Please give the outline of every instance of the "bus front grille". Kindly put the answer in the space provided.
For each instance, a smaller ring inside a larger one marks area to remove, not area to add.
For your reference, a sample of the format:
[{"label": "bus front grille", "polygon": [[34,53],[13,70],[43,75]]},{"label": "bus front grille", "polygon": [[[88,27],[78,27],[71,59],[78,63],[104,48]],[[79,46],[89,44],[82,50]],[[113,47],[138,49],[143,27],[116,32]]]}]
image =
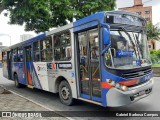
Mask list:
[{"label": "bus front grille", "polygon": [[127,78],[134,78],[138,77],[151,73],[152,69],[151,71],[151,68],[147,69],[144,69],[140,71],[136,71],[124,73],[123,72],[122,77],[129,79]]}]

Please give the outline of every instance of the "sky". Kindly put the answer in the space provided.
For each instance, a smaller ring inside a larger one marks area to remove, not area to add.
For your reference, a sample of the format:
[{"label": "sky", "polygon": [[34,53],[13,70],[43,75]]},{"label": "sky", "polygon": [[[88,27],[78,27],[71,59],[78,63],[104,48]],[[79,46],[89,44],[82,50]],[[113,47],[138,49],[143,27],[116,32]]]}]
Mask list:
[{"label": "sky", "polygon": [[[20,35],[25,34],[30,34],[34,36],[38,35],[37,34],[33,32],[25,32],[24,30],[24,26],[12,25],[10,25],[8,24],[9,18],[4,16],[4,13],[7,11],[3,11],[0,15],[0,42],[2,42],[4,46],[9,46],[10,44],[10,39],[11,41],[11,45],[15,44],[19,42],[20,42]],[[142,1],[144,4],[144,6],[153,6],[153,24],[155,24],[159,22],[160,22],[160,12],[159,14],[160,8],[160,0],[142,0]],[[117,0],[117,8],[133,6],[134,2],[134,0]],[[2,34],[6,34],[4,35],[2,37]]]},{"label": "sky", "polygon": [[[19,42],[20,42],[20,35],[25,34],[32,34],[30,35],[36,36],[37,34],[33,32],[25,32],[24,30],[24,26],[14,25],[10,25],[8,24],[9,20],[9,18],[4,16],[4,13],[7,11],[3,11],[0,15],[0,42],[2,42],[4,46],[10,46],[10,37],[11,39],[11,45],[15,44]],[[1,35],[4,34],[6,35]]]}]

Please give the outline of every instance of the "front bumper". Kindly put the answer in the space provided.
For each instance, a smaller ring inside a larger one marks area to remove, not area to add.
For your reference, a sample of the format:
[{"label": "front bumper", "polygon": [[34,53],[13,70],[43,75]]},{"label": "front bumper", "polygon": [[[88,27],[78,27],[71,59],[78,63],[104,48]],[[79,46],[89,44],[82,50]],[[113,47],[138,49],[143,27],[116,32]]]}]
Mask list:
[{"label": "front bumper", "polygon": [[149,81],[143,84],[133,87],[130,88],[126,91],[122,91],[116,88],[111,88],[108,92],[106,96],[107,104],[107,106],[114,107],[122,106],[127,105],[132,103],[149,95],[152,93],[153,82],[153,78],[152,77]]}]

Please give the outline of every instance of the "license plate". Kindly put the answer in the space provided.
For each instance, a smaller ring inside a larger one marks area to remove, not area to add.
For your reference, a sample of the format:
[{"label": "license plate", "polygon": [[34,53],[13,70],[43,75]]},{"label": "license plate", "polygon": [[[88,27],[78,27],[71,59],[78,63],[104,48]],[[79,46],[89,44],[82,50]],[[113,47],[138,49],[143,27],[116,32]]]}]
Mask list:
[{"label": "license plate", "polygon": [[139,93],[139,97],[140,96],[145,94],[145,91],[140,91]]}]

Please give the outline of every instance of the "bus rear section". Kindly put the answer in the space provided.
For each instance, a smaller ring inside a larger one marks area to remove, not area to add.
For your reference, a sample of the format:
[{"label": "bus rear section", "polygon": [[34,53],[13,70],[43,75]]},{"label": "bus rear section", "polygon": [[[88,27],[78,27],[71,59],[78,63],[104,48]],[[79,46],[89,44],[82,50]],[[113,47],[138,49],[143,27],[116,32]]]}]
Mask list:
[{"label": "bus rear section", "polygon": [[11,74],[12,71],[11,68],[12,70],[11,64],[12,66],[11,58],[11,54],[10,50],[6,48],[6,50],[2,52],[2,66],[3,76],[8,79],[12,79],[12,74],[11,76],[12,72]]}]

